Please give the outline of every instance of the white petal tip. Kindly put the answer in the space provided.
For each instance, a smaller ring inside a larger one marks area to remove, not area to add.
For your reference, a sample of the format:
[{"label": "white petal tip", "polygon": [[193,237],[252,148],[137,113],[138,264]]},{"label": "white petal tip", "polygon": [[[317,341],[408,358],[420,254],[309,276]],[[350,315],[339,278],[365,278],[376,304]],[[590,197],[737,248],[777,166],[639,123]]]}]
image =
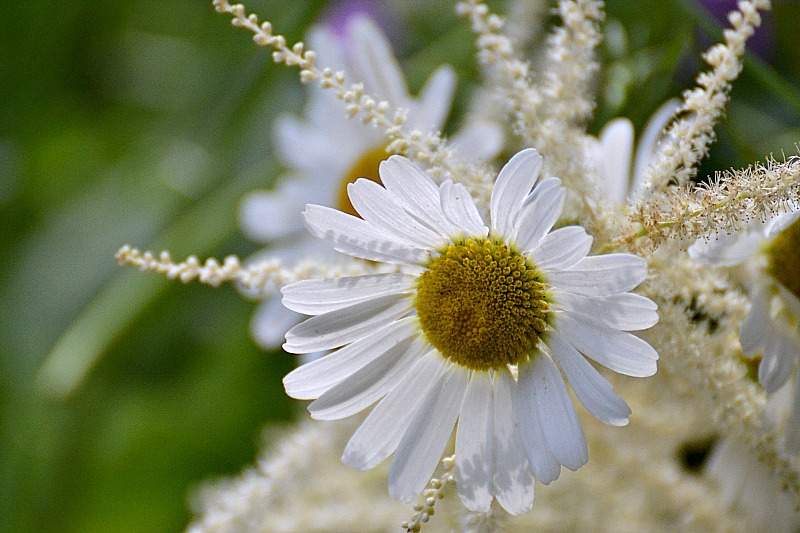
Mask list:
[{"label": "white petal tip", "polygon": [[306,353],[300,349],[296,346],[290,343],[288,339],[287,338],[287,342],[284,343],[281,347],[285,352],[293,354],[301,354]]}]

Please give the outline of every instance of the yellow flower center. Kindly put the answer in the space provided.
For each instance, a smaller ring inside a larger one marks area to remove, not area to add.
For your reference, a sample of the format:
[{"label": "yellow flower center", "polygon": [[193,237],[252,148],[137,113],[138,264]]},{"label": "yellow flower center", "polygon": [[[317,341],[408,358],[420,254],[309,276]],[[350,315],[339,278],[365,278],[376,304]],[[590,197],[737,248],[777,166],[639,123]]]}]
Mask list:
[{"label": "yellow flower center", "polygon": [[416,304],[417,313],[423,332],[430,343],[443,355],[456,363],[474,370],[496,369],[515,364],[528,355],[545,329],[549,304],[542,275],[520,254],[504,244],[482,239],[470,239],[449,246],[429,264],[429,269],[420,276]]},{"label": "yellow flower center", "polygon": [[780,232],[772,241],[767,248],[768,263],[767,270],[772,277],[786,287],[791,293],[800,299],[800,218],[787,228]]},{"label": "yellow flower center", "polygon": [[363,155],[354,165],[342,181],[337,198],[337,209],[343,212],[356,216],[358,215],[349,198],[347,191],[348,184],[353,183],[360,178],[365,178],[380,184],[378,169],[381,162],[389,157],[388,153],[385,146],[380,146]]}]

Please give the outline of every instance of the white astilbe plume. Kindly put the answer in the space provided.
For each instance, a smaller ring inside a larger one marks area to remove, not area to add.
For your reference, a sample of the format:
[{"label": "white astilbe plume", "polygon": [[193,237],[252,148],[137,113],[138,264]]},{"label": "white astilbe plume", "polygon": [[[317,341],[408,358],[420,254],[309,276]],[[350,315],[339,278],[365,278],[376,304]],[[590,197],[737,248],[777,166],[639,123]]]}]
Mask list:
[{"label": "white astilbe plume", "polygon": [[369,474],[362,474],[343,466],[334,450],[337,442],[343,444],[350,424],[316,423],[306,422],[282,432],[278,438],[268,435],[274,442],[264,453],[256,466],[245,471],[240,477],[208,486],[196,494],[194,505],[201,517],[188,527],[189,533],[208,533],[261,532],[265,533],[343,531],[389,531],[388,524],[392,525],[392,532],[408,515],[407,507],[387,497],[374,499],[374,486],[387,473],[379,470]]},{"label": "white astilbe plume", "polygon": [[588,141],[586,125],[595,106],[590,94],[594,75],[600,69],[595,57],[595,49],[601,40],[600,23],[603,19],[602,2],[594,0],[561,0],[558,5],[558,12],[563,22],[547,39],[546,56],[541,73],[535,78],[528,63],[519,58],[510,38],[502,32],[503,22],[497,15],[490,13],[485,3],[475,0],[458,3],[457,13],[469,18],[473,31],[477,34],[478,58],[487,70],[495,74],[499,82],[498,89],[506,103],[514,125],[513,130],[519,137],[522,145],[536,148],[545,158],[546,164],[544,172],[549,175],[559,176],[567,186],[585,192],[586,162],[581,158],[574,157],[574,152]]},{"label": "white astilbe plume", "polygon": [[641,252],[654,249],[669,240],[678,240],[687,246],[699,238],[706,238],[715,233],[723,234],[739,231],[748,222],[754,220],[764,221],[780,213],[793,210],[791,202],[800,198],[800,157],[792,156],[780,163],[771,157],[764,163],[758,162],[743,169],[733,169],[719,172],[711,183],[669,188],[664,193],[633,205],[629,219],[638,229],[616,238],[618,244],[622,244],[629,250]]},{"label": "white astilbe plume", "polygon": [[545,18],[550,8],[548,0],[516,0],[508,7],[506,33],[516,49],[521,50],[534,41],[540,38],[540,34],[544,26]]},{"label": "white astilbe plume", "polygon": [[743,68],[743,58],[747,41],[761,24],[760,11],[771,9],[770,0],[743,0],[738,3],[738,10],[729,14],[730,28],[724,31],[725,42],[713,46],[702,56],[713,70],[699,74],[697,79],[698,87],[686,91],[683,96],[683,105],[676,114],[677,118],[666,130],[666,140],[660,148],[658,157],[648,170],[645,180],[653,191],[660,191],[669,184],[684,184],[696,174],[698,164],[706,155],[715,138],[714,128],[724,111],[732,84]]}]

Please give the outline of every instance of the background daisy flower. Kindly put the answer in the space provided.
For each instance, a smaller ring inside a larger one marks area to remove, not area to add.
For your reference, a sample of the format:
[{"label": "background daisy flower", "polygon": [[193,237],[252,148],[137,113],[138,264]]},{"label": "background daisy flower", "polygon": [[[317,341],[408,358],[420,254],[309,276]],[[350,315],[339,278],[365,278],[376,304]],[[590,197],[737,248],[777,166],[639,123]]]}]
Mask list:
[{"label": "background daisy flower", "polygon": [[360,218],[324,206],[308,205],[303,215],[310,232],[343,254],[397,266],[397,273],[298,282],[283,288],[283,304],[297,312],[314,316],[287,332],[285,350],[299,354],[339,348],[334,353],[298,368],[283,379],[289,396],[316,400],[308,406],[313,418],[326,420],[346,418],[378,403],[346,446],[342,461],[361,470],[373,468],[394,452],[389,474],[389,492],[394,498],[409,502],[418,495],[431,477],[456,424],[456,483],[461,500],[470,510],[487,512],[494,498],[512,515],[528,511],[533,503],[534,478],[546,484],[559,477],[561,465],[574,471],[588,461],[588,447],[561,372],[586,410],[608,425],[626,425],[630,409],[588,359],[624,375],[643,377],[656,373],[657,353],[649,344],[628,332],[648,328],[658,321],[655,303],[630,292],[647,277],[644,259],[630,254],[588,255],[593,240],[581,227],[571,226],[552,230],[561,213],[566,192],[557,178],[538,180],[543,161],[533,148],[518,153],[501,169],[491,195],[489,226],[484,223],[466,187],[446,181],[439,186],[407,159],[395,155],[379,165],[382,186],[363,178],[348,186],[350,198]]},{"label": "background daisy flower", "polygon": [[[800,353],[800,256],[797,252],[800,242],[800,209],[781,214],[765,222],[755,220],[746,225],[741,232],[717,236],[712,240],[699,240],[689,248],[690,257],[710,265],[719,266],[756,265],[753,269],[739,269],[738,274],[750,293],[751,307],[739,330],[739,338],[744,356],[761,355],[757,377],[769,394],[774,393],[788,382]],[[796,389],[785,428],[784,441],[787,449],[800,452],[800,394]]]},{"label": "background daisy flower", "polygon": [[[308,202],[334,207],[355,215],[346,192],[347,185],[362,176],[378,181],[378,164],[388,156],[384,132],[349,119],[342,110],[341,102],[331,92],[313,88],[309,94],[309,101],[303,118],[286,115],[279,118],[275,126],[276,149],[290,171],[279,180],[275,190],[253,192],[246,196],[241,205],[239,218],[243,231],[254,240],[273,245],[250,261],[266,257],[277,258],[288,266],[308,257],[330,261],[343,260],[305,232],[301,212]],[[308,42],[324,64],[347,73],[349,79],[363,83],[366,92],[408,111],[407,125],[422,131],[438,131],[442,129],[451,105],[456,82],[453,70],[448,66],[442,66],[431,75],[416,98],[410,95],[401,68],[392,52],[390,43],[375,23],[359,12],[336,28],[321,25],[310,32]],[[254,338],[263,347],[273,349],[281,345],[286,331],[300,320],[301,316],[284,308],[278,299],[267,299],[255,313],[251,327]],[[502,145],[502,133],[498,126],[488,123],[469,125],[453,139],[453,147],[468,161],[491,160]]]},{"label": "background daisy flower", "polygon": [[[722,491],[725,504],[731,508],[738,505],[746,509],[753,526],[759,531],[779,533],[795,533],[800,527],[800,511],[796,510],[791,497],[783,488],[779,479],[752,453],[752,449],[742,438],[735,436],[727,436],[715,445],[705,468],[705,473],[716,480]],[[772,422],[780,420],[788,410],[791,402],[791,393],[786,386],[768,399],[767,414]]]}]

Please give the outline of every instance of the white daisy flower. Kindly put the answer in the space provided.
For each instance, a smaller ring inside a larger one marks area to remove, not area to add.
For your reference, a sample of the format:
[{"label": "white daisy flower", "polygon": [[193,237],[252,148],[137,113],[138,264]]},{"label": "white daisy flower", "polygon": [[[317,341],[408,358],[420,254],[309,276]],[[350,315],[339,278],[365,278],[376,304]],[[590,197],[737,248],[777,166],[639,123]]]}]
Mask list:
[{"label": "white daisy flower", "polygon": [[[741,277],[750,294],[751,308],[740,327],[739,336],[742,352],[746,356],[761,354],[757,377],[768,393],[772,394],[789,382],[800,352],[800,253],[800,211],[796,205],[793,211],[785,212],[765,222],[757,220],[750,222],[741,232],[717,236],[712,240],[699,240],[689,248],[689,256],[710,265],[719,266],[743,265],[751,259],[759,265],[755,271],[740,270]],[[800,392],[796,389],[785,428],[784,441],[786,448],[796,452],[800,451]]]},{"label": "white daisy flower", "polygon": [[649,344],[628,332],[648,328],[659,320],[653,301],[630,292],[646,278],[645,260],[629,253],[587,257],[593,240],[581,227],[569,226],[551,231],[561,213],[566,192],[557,178],[538,180],[543,158],[530,148],[515,155],[500,171],[490,199],[490,222],[486,225],[466,187],[447,181],[439,186],[404,157],[394,156],[379,165],[382,186],[364,178],[348,186],[350,198],[361,219],[324,206],[308,205],[303,215],[310,232],[340,252],[371,261],[399,265],[397,273],[298,282],[283,288],[283,305],[299,313],[314,315],[287,333],[284,348],[292,354],[337,349],[334,353],[295,369],[283,380],[289,396],[316,400],[308,406],[313,418],[327,420],[349,417],[378,402],[346,447],[342,461],[360,470],[372,469],[394,452],[388,479],[390,496],[407,502],[417,497],[431,477],[456,424],[455,474],[459,496],[469,510],[487,512],[494,498],[512,515],[528,511],[533,503],[534,477],[546,485],[558,477],[562,465],[574,471],[588,461],[587,444],[561,372],[586,410],[608,425],[626,425],[630,409],[588,359],[624,375],[643,377],[656,373],[657,353]]},{"label": "white daisy flower", "polygon": [[[377,181],[378,164],[389,156],[386,151],[387,142],[383,132],[346,117],[341,102],[330,92],[312,88],[304,117],[283,116],[275,123],[278,153],[291,171],[281,178],[274,190],[253,192],[244,198],[240,211],[240,224],[246,234],[254,240],[272,245],[267,254],[260,254],[255,258],[278,257],[288,266],[307,257],[335,261],[334,254],[305,232],[301,214],[305,204],[310,202],[333,207],[355,215],[346,192],[347,184],[363,176]],[[325,27],[315,28],[308,37],[311,48],[318,52],[319,63],[346,72],[349,80],[363,82],[366,93],[408,110],[407,125],[425,132],[441,130],[450,108],[455,84],[455,74],[449,66],[440,67],[429,79],[416,99],[410,96],[401,70],[388,41],[376,24],[362,15],[351,19],[343,31]],[[251,327],[254,338],[265,348],[278,348],[284,339],[284,333],[301,319],[300,315],[284,308],[278,300],[266,300],[256,312]],[[465,161],[490,160],[501,149],[502,129],[493,123],[472,124],[453,139],[452,144]]]}]

